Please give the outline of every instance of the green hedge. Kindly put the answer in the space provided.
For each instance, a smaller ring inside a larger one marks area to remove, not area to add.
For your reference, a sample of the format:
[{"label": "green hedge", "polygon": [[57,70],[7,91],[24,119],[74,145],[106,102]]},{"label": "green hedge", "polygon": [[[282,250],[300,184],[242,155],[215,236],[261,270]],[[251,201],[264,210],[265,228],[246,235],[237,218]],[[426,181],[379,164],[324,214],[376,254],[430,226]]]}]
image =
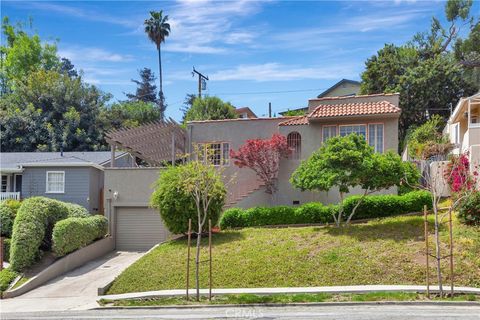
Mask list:
[{"label": "green hedge", "polygon": [[13,225],[15,217],[15,212],[12,208],[7,205],[5,201],[0,202],[0,235],[3,237],[11,237]]},{"label": "green hedge", "polygon": [[32,197],[23,201],[14,220],[10,251],[10,262],[13,270],[20,271],[32,265],[40,253],[38,249],[50,250],[51,246],[51,238],[53,227],[57,221],[67,218],[71,215],[78,216],[80,209],[75,205],[66,203],[53,199],[42,197]]},{"label": "green hedge", "polygon": [[[394,195],[373,195],[365,197],[364,199],[357,209],[353,220],[384,217],[403,214],[413,212],[421,212],[425,204],[430,209],[432,205],[432,202],[430,193],[426,191],[414,191],[400,196]],[[351,196],[344,200],[344,210],[345,216],[348,216],[358,202],[360,196]]]},{"label": "green hedge", "polygon": [[[334,205],[326,206],[317,202],[313,202],[304,204],[296,208],[283,206],[271,207],[258,207],[246,210],[235,208],[229,209],[225,211],[220,221],[220,227],[224,229],[227,228],[250,227],[268,225],[297,224],[330,223],[334,222],[333,215],[338,213],[338,205]],[[423,191],[414,191],[401,196],[395,195],[381,195],[367,196],[357,209],[354,220],[384,217],[422,211],[424,205],[431,209],[431,197],[429,192]],[[351,196],[344,200],[344,216],[348,216],[357,202],[360,196]]]},{"label": "green hedge", "polygon": [[16,272],[9,268],[6,268],[1,271],[0,272],[0,292],[2,292],[9,288],[10,283],[19,275]]},{"label": "green hedge", "polygon": [[107,234],[108,226],[108,221],[103,215],[90,216],[92,217],[82,218],[74,217],[65,219],[60,221],[55,224],[52,235],[53,251],[56,256],[62,256],[81,248],[91,243],[95,240],[103,237]]}]

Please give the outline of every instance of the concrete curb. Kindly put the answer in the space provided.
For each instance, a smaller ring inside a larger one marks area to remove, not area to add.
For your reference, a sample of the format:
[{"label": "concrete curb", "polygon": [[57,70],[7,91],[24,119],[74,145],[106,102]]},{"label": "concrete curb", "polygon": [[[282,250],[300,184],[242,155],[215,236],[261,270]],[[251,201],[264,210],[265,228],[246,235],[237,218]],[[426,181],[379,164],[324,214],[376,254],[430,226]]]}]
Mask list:
[{"label": "concrete curb", "polygon": [[[301,287],[267,288],[243,288],[221,289],[213,289],[212,294],[217,295],[240,294],[255,294],[259,295],[282,294],[322,293],[340,294],[349,293],[391,292],[426,292],[426,286],[404,285],[360,285],[358,286],[341,286],[319,287]],[[98,297],[97,301],[100,299],[112,300],[141,299],[167,297],[177,297],[185,295],[185,289],[177,289],[175,290],[168,290],[141,292],[107,295]],[[455,287],[455,293],[472,294],[480,295],[480,288],[466,287]],[[430,286],[430,292],[434,293],[439,291],[438,286]],[[200,294],[204,296],[208,294],[208,289],[201,289]],[[444,291],[448,292],[450,288],[445,288]]]},{"label": "concrete curb", "polygon": [[347,306],[370,305],[417,305],[440,306],[463,306],[470,307],[468,306],[480,307],[480,302],[468,301],[369,301],[365,302],[318,302],[296,303],[267,303],[263,304],[259,303],[245,304],[222,304],[200,305],[174,305],[152,306],[111,306],[97,307],[90,310],[107,310],[130,309],[136,310],[149,309],[193,309],[216,308],[237,308],[260,307],[269,307],[314,306]]}]

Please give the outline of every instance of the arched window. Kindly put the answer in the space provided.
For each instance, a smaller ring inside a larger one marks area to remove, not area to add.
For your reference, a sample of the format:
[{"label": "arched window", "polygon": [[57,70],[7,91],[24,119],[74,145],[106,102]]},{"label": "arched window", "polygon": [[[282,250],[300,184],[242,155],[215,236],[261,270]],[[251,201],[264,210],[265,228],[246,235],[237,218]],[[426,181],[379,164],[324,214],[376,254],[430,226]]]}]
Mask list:
[{"label": "arched window", "polygon": [[287,140],[288,146],[292,151],[292,159],[298,159],[300,158],[301,150],[301,135],[297,132],[292,132],[287,135]]}]

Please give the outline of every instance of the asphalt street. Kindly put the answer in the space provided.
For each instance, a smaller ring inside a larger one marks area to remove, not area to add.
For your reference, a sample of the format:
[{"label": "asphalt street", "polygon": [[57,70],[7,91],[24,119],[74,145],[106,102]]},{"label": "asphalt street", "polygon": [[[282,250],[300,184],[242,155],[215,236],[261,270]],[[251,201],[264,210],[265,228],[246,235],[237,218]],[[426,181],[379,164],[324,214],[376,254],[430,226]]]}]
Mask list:
[{"label": "asphalt street", "polygon": [[215,307],[193,308],[168,308],[146,309],[112,309],[77,311],[66,311],[23,313],[3,313],[1,319],[126,319],[307,319],[364,320],[389,319],[393,320],[416,319],[451,319],[480,320],[480,306],[452,305],[447,306],[441,305],[373,305],[341,305],[264,307]]}]

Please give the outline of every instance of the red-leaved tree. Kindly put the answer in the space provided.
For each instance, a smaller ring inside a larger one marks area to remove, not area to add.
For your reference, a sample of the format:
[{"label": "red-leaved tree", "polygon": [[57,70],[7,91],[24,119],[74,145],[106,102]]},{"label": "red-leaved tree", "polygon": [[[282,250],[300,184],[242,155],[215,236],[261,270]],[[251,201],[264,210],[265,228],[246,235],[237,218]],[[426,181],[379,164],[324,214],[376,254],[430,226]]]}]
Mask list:
[{"label": "red-leaved tree", "polygon": [[278,175],[280,160],[289,156],[291,151],[288,145],[286,137],[279,134],[275,134],[269,139],[253,139],[249,140],[236,151],[232,150],[230,152],[230,157],[234,160],[234,164],[241,168],[246,167],[254,171],[264,184],[267,193],[273,195],[277,190],[276,182]]}]

